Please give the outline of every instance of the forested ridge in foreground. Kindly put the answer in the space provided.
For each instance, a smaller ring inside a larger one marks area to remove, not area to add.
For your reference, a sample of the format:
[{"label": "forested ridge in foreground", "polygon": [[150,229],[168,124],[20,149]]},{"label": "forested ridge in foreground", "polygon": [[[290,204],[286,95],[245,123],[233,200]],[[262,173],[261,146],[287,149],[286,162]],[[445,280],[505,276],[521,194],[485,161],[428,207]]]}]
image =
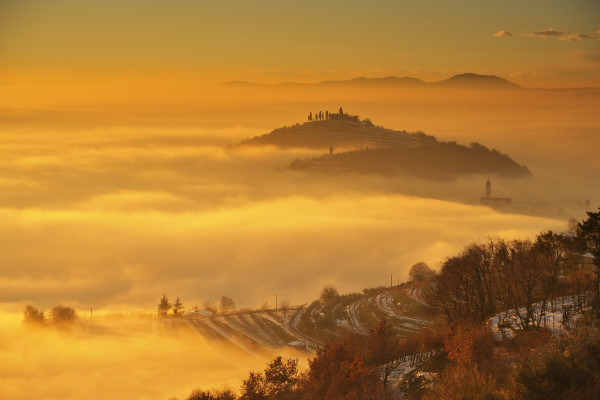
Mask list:
[{"label": "forested ridge in foreground", "polygon": [[[353,334],[334,338],[318,350],[305,371],[299,371],[297,361],[277,357],[266,366],[264,372],[251,372],[241,384],[239,396],[233,389],[194,390],[185,400],[355,399],[359,400],[398,399],[588,399],[600,397],[600,305],[598,292],[600,276],[600,212],[587,212],[588,218],[578,224],[576,233],[559,235],[552,232],[540,233],[534,241],[490,239],[487,243],[471,243],[459,254],[446,259],[438,273],[432,273],[422,266],[411,271],[411,279],[425,281],[429,289],[426,302],[439,312],[439,320],[401,339],[392,323],[383,319],[365,335]],[[325,288],[320,301],[325,304],[338,295]]]}]

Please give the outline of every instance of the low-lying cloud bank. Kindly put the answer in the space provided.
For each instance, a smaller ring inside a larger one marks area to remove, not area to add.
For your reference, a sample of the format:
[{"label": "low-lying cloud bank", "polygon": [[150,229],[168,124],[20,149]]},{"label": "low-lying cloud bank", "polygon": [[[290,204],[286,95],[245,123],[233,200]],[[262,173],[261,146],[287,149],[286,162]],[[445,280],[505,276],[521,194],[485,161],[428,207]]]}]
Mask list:
[{"label": "low-lying cloud bank", "polygon": [[[165,399],[175,396],[183,398],[193,389],[199,387],[207,388],[229,386],[235,390],[251,370],[263,370],[266,362],[274,357],[270,353],[249,355],[230,345],[199,336],[191,332],[181,331],[177,334],[167,334],[162,326],[150,320],[96,318],[91,326],[88,319],[79,326],[66,331],[51,328],[27,329],[19,324],[17,315],[0,315],[1,328],[0,333],[0,357],[3,361],[0,367],[0,399],[79,399],[92,397],[102,399]],[[289,351],[282,352],[285,357],[299,358],[302,366],[306,365],[306,355]]]},{"label": "low-lying cloud bank", "polygon": [[[341,291],[359,291],[366,287],[387,284],[390,274],[402,282],[410,265],[423,260],[434,266],[471,240],[481,240],[490,235],[529,237],[546,228],[561,229],[565,223],[555,220],[503,214],[482,207],[402,195],[398,192],[476,203],[483,181],[481,177],[436,186],[417,180],[396,180],[373,176],[324,176],[299,173],[282,169],[291,159],[309,154],[305,150],[283,151],[271,147],[229,150],[206,139],[217,133],[209,131],[114,128],[80,133],[56,131],[7,134],[0,147],[3,153],[0,204],[0,253],[4,257],[0,273],[0,303],[17,312],[28,302],[45,309],[60,303],[84,309],[126,307],[153,309],[162,293],[181,297],[187,307],[225,296],[233,297],[240,307],[254,308],[276,297],[300,304],[314,299],[324,284],[336,284]],[[223,132],[225,142],[256,133],[237,129]]]},{"label": "low-lying cloud bank", "polygon": [[[129,307],[153,309],[163,292],[172,297],[180,296],[186,306],[200,305],[207,300],[218,300],[222,295],[233,297],[240,307],[258,308],[264,299],[272,303],[276,293],[280,299],[302,304],[315,298],[324,284],[335,284],[342,291],[354,291],[388,283],[390,274],[402,282],[410,265],[423,260],[434,266],[470,241],[484,239],[490,235],[530,237],[545,229],[565,229],[565,221],[498,213],[476,205],[487,177],[475,177],[437,184],[413,179],[391,179],[369,175],[334,176],[298,173],[283,168],[294,158],[318,154],[313,150],[284,151],[274,148],[228,149],[225,144],[256,135],[260,130],[237,128],[217,130],[119,127],[80,131],[58,129],[20,131],[3,135],[0,186],[0,253],[4,259],[0,271],[0,302],[18,312],[27,302],[44,309],[60,303],[76,307]],[[518,197],[520,192],[547,198],[546,194],[571,193],[576,181],[567,182],[563,191],[547,181],[536,180],[541,173],[534,171],[534,179],[519,182],[494,180],[494,194]]]},{"label": "low-lying cloud bank", "polygon": [[45,307],[61,302],[85,308],[121,305],[153,308],[162,293],[181,297],[188,307],[225,295],[232,297],[243,307],[259,307],[262,299],[269,299],[279,292],[279,298],[301,303],[314,299],[323,284],[332,283],[347,291],[386,284],[390,274],[403,281],[409,267],[422,259],[434,265],[469,242],[493,235],[508,237],[527,237],[535,235],[541,228],[562,229],[562,222],[548,219],[500,214],[486,208],[398,195],[366,195],[354,194],[317,198],[297,195],[265,201],[255,201],[208,211],[167,212],[153,210],[123,211],[110,209],[82,210],[0,209],[3,225],[0,229],[0,250],[4,256],[3,278],[0,282],[0,302],[19,304],[28,302]]},{"label": "low-lying cloud bank", "polygon": [[[302,174],[282,168],[295,158],[318,155],[305,150],[283,151],[274,148],[228,149],[224,145],[263,133],[295,119],[300,111],[339,106],[339,98],[327,105],[315,104],[313,95],[308,105],[278,105],[276,113],[263,103],[237,109],[233,123],[231,109],[205,109],[203,113],[231,125],[244,118],[267,128],[198,129],[195,120],[180,128],[172,128],[172,114],[155,112],[162,125],[90,129],[60,125],[75,118],[85,126],[97,124],[97,114],[76,115],[64,109],[61,118],[43,114],[33,127],[20,125],[31,116],[23,114],[4,128],[0,141],[0,256],[0,360],[0,398],[86,398],[91,393],[101,398],[167,398],[172,395],[184,396],[195,386],[211,387],[230,382],[236,387],[250,370],[261,370],[270,356],[249,357],[233,349],[192,337],[167,335],[148,321],[136,325],[130,322],[63,333],[51,329],[27,334],[20,325],[21,312],[27,303],[46,311],[59,303],[76,308],[84,320],[91,307],[97,312],[138,309],[153,314],[163,292],[173,300],[179,296],[187,308],[228,295],[241,308],[258,308],[263,302],[286,301],[299,305],[315,299],[324,285],[333,283],[341,293],[389,284],[390,277],[403,282],[411,265],[422,260],[434,267],[470,242],[492,236],[530,238],[545,229],[564,230],[565,220],[499,213],[477,205],[487,177],[476,176],[445,183],[371,176]],[[402,101],[383,104],[378,91],[376,99],[350,104],[362,115],[393,129],[421,130],[445,140],[476,141],[507,153],[532,168],[532,179],[512,181],[492,177],[494,195],[530,200],[529,206],[540,210],[550,203],[566,208],[559,214],[579,217],[584,199],[598,200],[596,150],[598,118],[596,97],[586,97],[571,105],[569,99],[547,106],[545,93],[508,102],[499,108],[495,93],[468,105],[459,98],[452,104],[428,97],[402,96]]]}]

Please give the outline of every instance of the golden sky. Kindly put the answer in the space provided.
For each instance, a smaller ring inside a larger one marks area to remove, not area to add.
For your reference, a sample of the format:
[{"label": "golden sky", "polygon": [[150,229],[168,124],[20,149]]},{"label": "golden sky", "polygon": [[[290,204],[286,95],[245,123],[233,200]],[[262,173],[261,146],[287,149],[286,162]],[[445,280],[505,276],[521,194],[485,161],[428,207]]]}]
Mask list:
[{"label": "golden sky", "polygon": [[443,79],[462,71],[499,75],[528,87],[600,86],[600,4],[594,0],[547,0],[484,2],[475,0],[445,1],[289,1],[85,0],[3,0],[0,5],[0,89],[6,97],[66,97],[72,100],[85,96],[86,88],[105,88],[116,98],[120,93],[141,86],[167,87],[176,91],[200,85],[231,80],[248,80],[264,82],[298,81],[313,82],[328,79],[344,79],[359,76],[415,76],[429,81]]}]

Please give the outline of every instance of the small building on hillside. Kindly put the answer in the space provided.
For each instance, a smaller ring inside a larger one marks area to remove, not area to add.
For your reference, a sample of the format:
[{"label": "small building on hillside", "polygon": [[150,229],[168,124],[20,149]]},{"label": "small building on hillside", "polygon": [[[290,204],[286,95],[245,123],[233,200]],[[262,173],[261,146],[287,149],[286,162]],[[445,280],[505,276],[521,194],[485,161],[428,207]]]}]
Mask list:
[{"label": "small building on hillside", "polygon": [[480,203],[487,206],[506,206],[512,204],[512,199],[509,197],[492,197],[491,182],[488,177],[486,184],[486,189],[485,196],[480,196]]},{"label": "small building on hillside", "polygon": [[340,106],[339,113],[327,113],[329,121],[330,120],[346,121],[353,122],[360,122],[359,117],[358,115],[349,115],[348,113],[344,113],[342,106],[341,108]]},{"label": "small building on hillside", "polygon": [[338,113],[332,113],[327,110],[324,114],[321,110],[313,115],[311,111],[308,116],[308,121],[315,121],[330,120],[335,121],[356,122],[360,122],[359,115],[350,115],[344,112],[341,106]]}]

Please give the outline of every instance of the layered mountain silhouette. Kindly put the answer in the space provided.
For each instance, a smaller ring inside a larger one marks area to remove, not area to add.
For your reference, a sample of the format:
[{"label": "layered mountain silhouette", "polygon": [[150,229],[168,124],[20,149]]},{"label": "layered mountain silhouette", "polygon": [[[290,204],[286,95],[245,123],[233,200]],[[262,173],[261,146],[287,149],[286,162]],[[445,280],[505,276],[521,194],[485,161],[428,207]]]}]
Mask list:
[{"label": "layered mountain silhouette", "polygon": [[315,83],[309,83],[287,82],[270,85],[245,81],[232,81],[221,84],[223,86],[252,88],[253,87],[305,87],[340,88],[347,87],[351,88],[366,87],[379,87],[418,88],[437,87],[479,89],[522,89],[519,85],[497,76],[491,75],[481,75],[473,73],[465,73],[456,75],[444,80],[435,82],[426,82],[420,79],[411,77],[400,77],[392,76],[380,78],[370,78],[362,77],[346,80],[335,80],[323,81]]},{"label": "layered mountain silhouette", "polygon": [[318,119],[301,124],[276,129],[269,133],[242,141],[235,147],[256,146],[276,146],[283,149],[296,148],[317,149],[322,155],[309,158],[293,160],[288,167],[292,169],[324,173],[343,174],[351,173],[388,175],[405,175],[434,180],[446,180],[469,174],[484,174],[511,177],[523,177],[531,174],[529,169],[496,150],[477,143],[472,143],[468,146],[450,142],[439,141],[433,136],[420,132],[397,131],[374,125],[370,120],[361,120],[356,116],[345,114],[341,108],[339,113],[319,113]]}]

